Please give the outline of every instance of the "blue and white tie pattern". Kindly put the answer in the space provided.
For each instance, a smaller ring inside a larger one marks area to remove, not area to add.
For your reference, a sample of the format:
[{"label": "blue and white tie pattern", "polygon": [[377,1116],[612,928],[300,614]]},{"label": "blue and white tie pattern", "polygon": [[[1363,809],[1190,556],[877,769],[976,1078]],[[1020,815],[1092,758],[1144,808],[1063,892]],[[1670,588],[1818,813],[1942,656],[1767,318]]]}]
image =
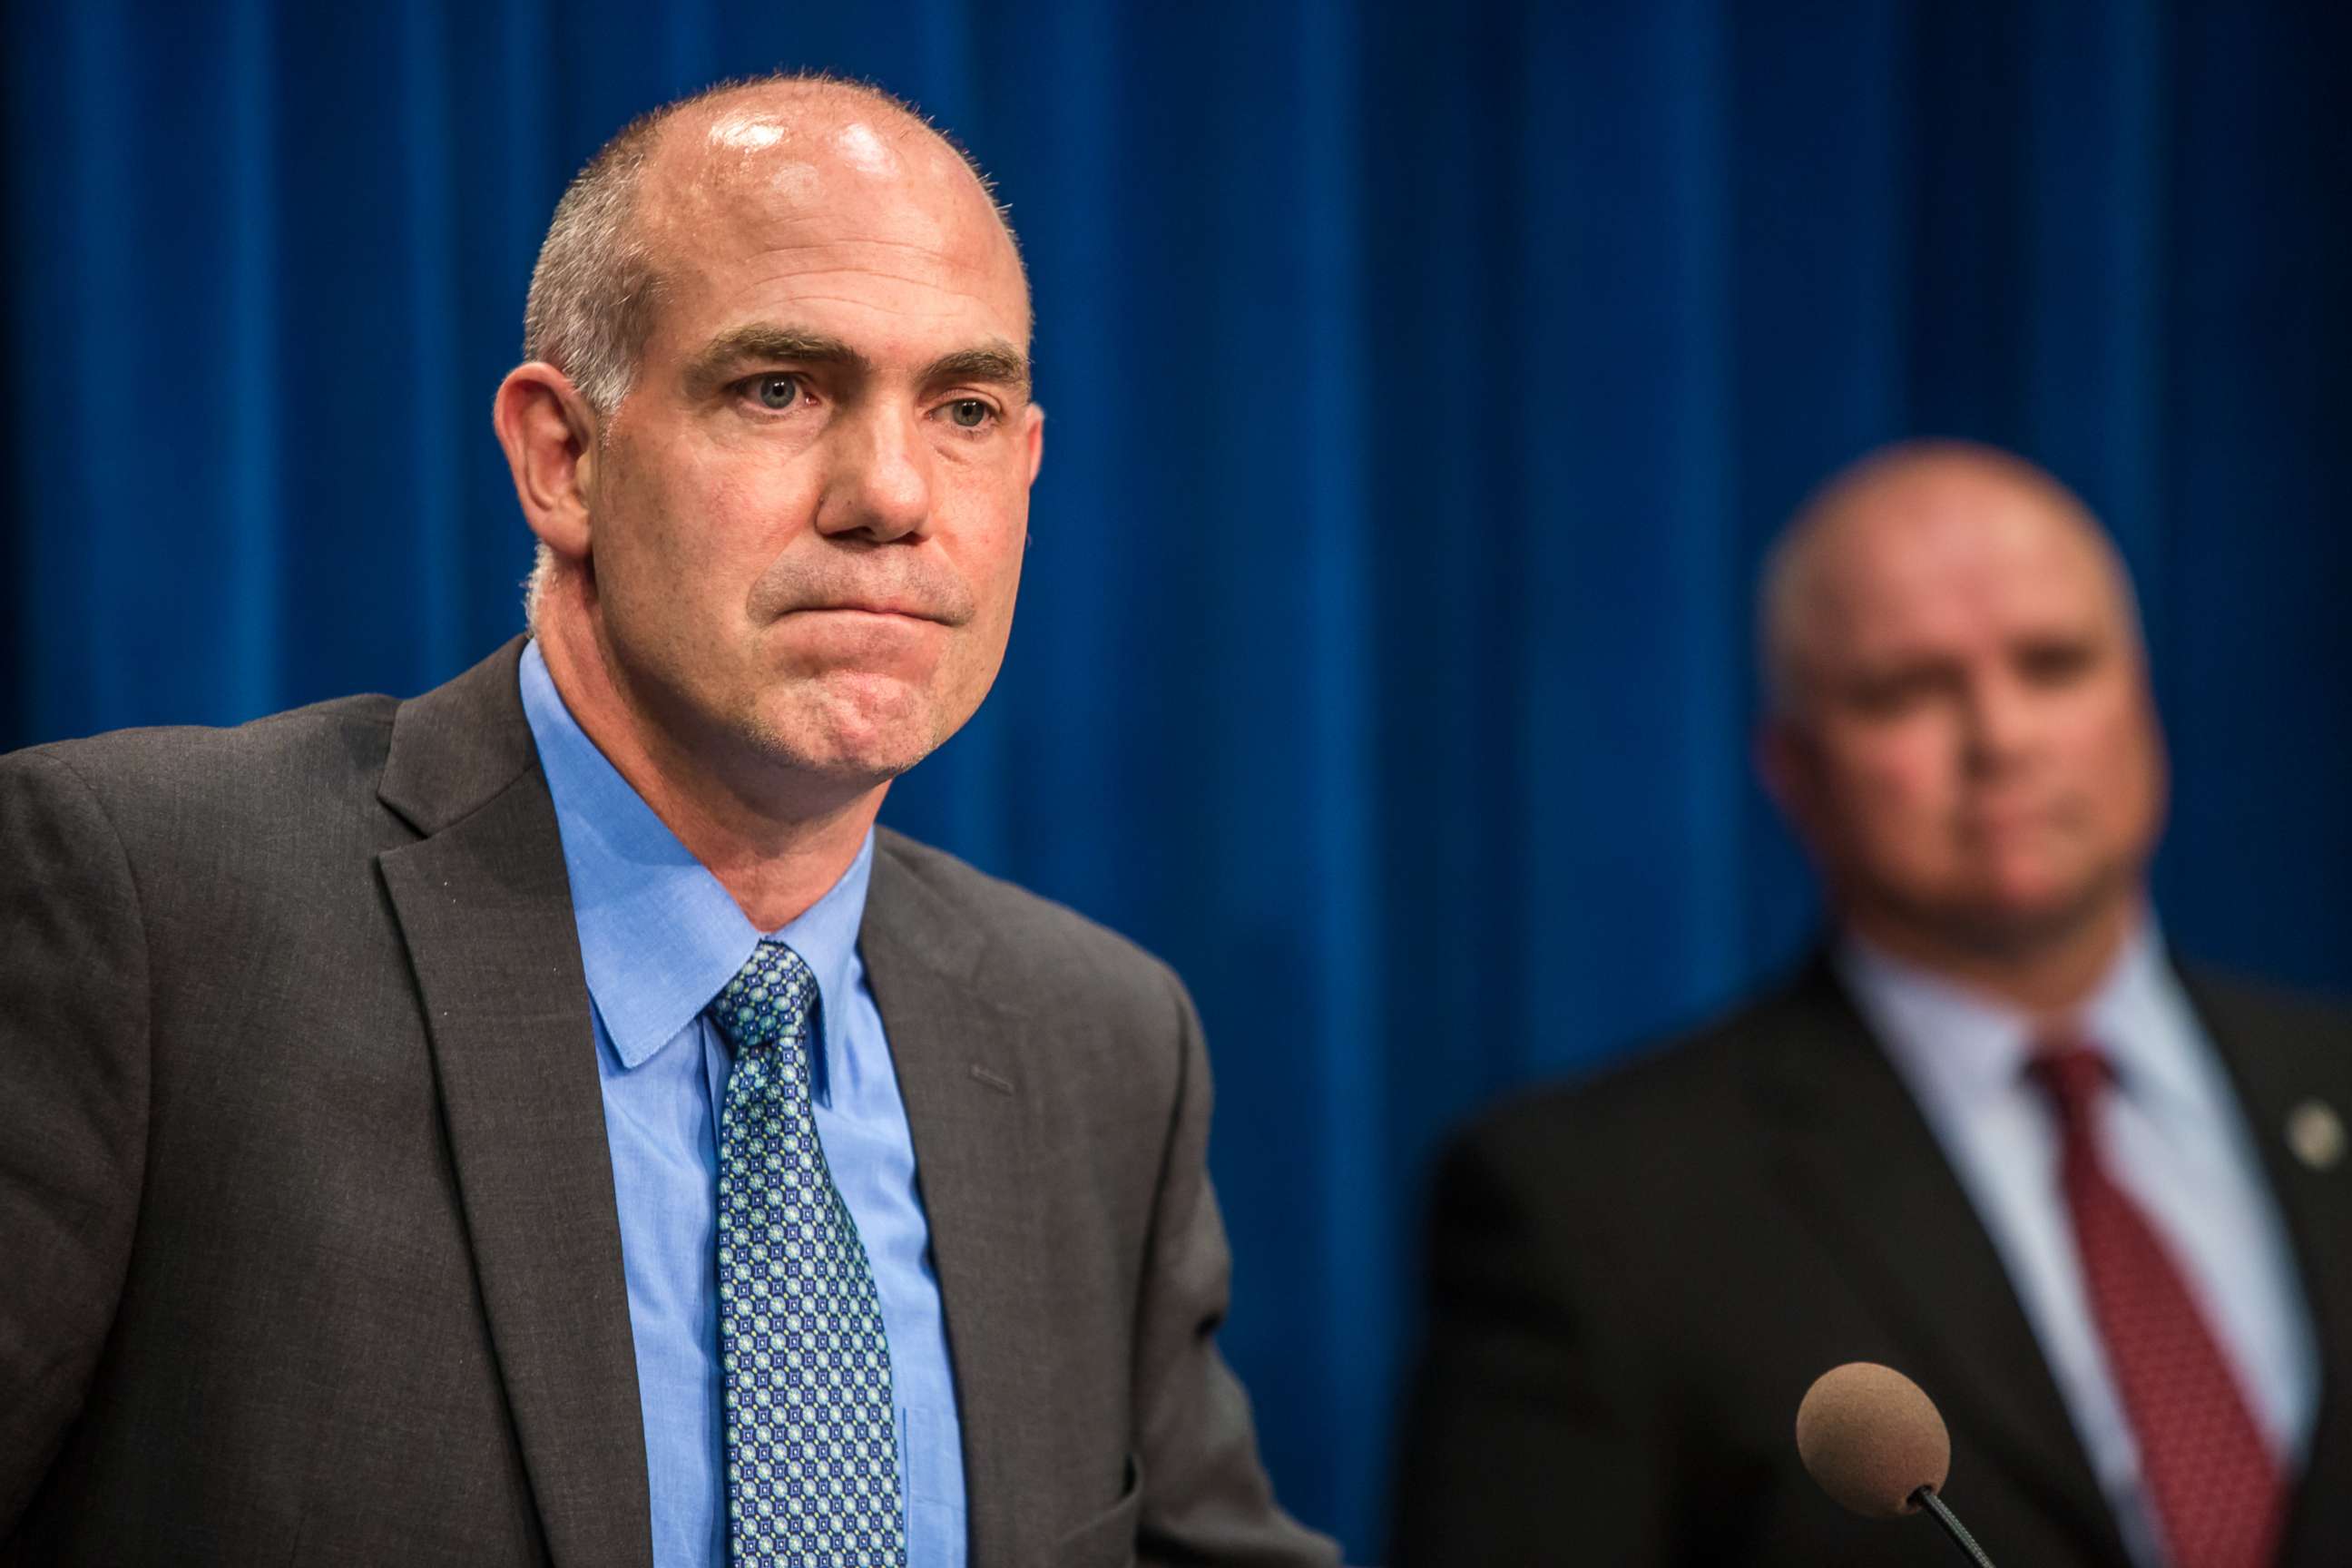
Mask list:
[{"label": "blue and white tie pattern", "polygon": [[813,1116],[808,1056],[819,992],[808,964],[787,946],[763,942],[711,1005],[709,1014],[734,1053],[719,1117],[718,1249],[730,1565],[750,1568],[904,1568],[907,1548],[898,1485],[889,1358],[876,1284],[852,1216],[831,1178]]}]

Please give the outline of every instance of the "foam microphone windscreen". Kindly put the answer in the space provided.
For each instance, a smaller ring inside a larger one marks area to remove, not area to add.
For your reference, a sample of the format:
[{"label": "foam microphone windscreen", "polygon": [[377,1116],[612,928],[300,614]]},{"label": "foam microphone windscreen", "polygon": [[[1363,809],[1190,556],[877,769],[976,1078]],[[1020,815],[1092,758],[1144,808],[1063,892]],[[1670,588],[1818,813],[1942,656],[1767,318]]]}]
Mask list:
[{"label": "foam microphone windscreen", "polygon": [[1916,1384],[1898,1372],[1874,1363],[1856,1363],[1835,1367],[1817,1379],[1803,1398],[1797,1415],[1796,1442],[1805,1468],[1832,1498],[1853,1511],[1868,1517],[1888,1518],[1918,1511],[1912,1495],[1924,1486],[1940,1492],[1949,1469],[1949,1436],[1936,1406]]}]

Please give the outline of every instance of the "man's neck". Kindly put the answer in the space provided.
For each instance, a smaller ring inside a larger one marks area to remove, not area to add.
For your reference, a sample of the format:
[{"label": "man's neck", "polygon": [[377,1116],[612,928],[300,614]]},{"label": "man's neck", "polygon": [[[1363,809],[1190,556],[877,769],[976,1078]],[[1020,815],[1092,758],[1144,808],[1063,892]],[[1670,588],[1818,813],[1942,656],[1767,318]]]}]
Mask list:
[{"label": "man's neck", "polygon": [[777,790],[761,796],[730,786],[726,770],[694,756],[655,723],[622,690],[593,637],[574,626],[551,626],[540,633],[541,650],[558,694],[579,727],[688,851],[713,875],[759,931],[774,931],[801,915],[836,884],[855,859],[877,815],[887,783],[854,793]]},{"label": "man's neck", "polygon": [[2015,944],[1962,940],[1894,916],[1858,910],[1848,911],[1845,923],[1853,935],[1890,957],[2027,1014],[2044,1018],[2066,1018],[2080,1009],[2105,983],[2147,916],[2145,890],[2136,888],[2103,902],[2081,920],[2031,940],[2021,938]]}]

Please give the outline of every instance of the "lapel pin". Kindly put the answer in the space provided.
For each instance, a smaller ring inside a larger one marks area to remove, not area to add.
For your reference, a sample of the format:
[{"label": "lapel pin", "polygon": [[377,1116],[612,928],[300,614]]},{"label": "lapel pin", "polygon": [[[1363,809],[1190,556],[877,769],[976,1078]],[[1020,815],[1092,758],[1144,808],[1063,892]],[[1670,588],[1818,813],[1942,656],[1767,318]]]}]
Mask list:
[{"label": "lapel pin", "polygon": [[2347,1140],[2345,1124],[2336,1110],[2321,1100],[2306,1099],[2294,1105],[2286,1116],[2285,1133],[2290,1149],[2305,1166],[2315,1172],[2324,1172],[2338,1164],[2347,1151]]}]

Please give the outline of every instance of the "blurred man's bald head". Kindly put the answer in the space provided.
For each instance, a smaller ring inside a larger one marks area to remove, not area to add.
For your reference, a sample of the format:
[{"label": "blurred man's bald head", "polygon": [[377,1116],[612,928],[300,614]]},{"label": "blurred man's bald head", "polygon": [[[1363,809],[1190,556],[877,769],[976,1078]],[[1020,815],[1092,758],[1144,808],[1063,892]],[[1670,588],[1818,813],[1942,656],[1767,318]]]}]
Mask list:
[{"label": "blurred man's bald head", "polygon": [[2137,605],[2124,565],[2107,535],[2075,495],[2048,472],[2015,455],[1977,443],[1920,439],[1879,448],[1832,475],[1804,503],[1770,551],[1760,582],[1758,603],[1759,651],[1769,704],[1779,719],[1800,720],[1805,710],[1809,677],[1824,655],[1853,636],[1856,617],[1885,596],[1889,574],[1949,580],[1955,565],[1996,542],[2038,548],[2081,569],[2101,587],[2097,602],[2118,617],[2135,648],[2140,641]]},{"label": "blurred man's bald head", "polygon": [[2118,554],[2081,502],[2054,479],[2023,460],[1980,446],[1913,443],[1874,453],[1832,478],[1802,510],[1773,552],[1759,592],[1760,639],[1773,702],[1759,742],[1766,779],[1822,871],[1832,908],[1844,925],[1885,951],[2039,1005],[2066,1001],[2098,976],[2136,918],[2163,810],[2166,772],[2133,598]]}]

